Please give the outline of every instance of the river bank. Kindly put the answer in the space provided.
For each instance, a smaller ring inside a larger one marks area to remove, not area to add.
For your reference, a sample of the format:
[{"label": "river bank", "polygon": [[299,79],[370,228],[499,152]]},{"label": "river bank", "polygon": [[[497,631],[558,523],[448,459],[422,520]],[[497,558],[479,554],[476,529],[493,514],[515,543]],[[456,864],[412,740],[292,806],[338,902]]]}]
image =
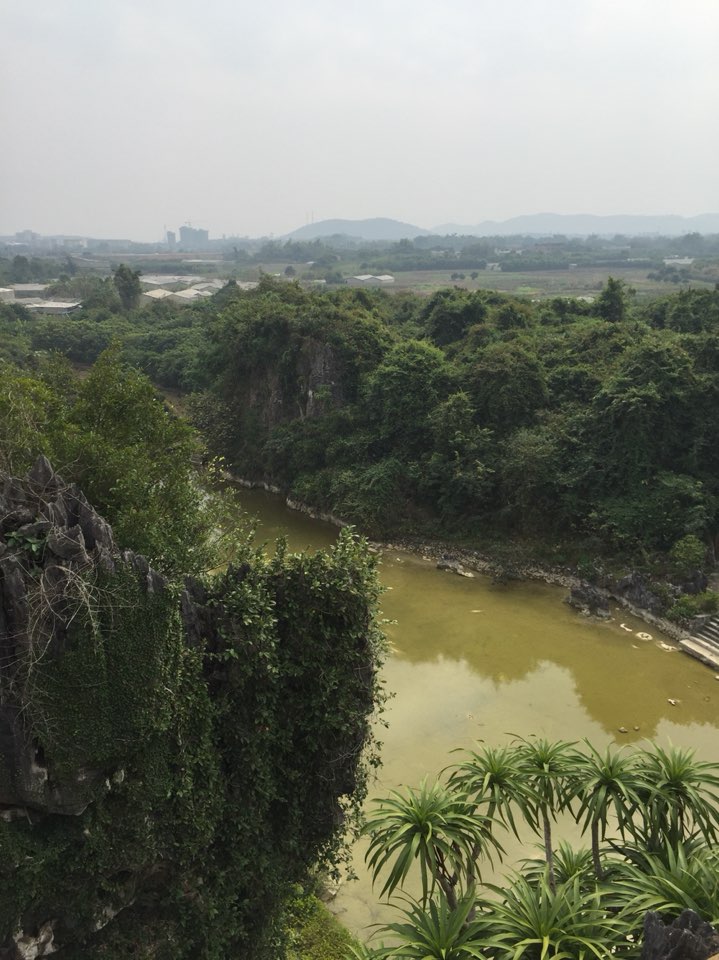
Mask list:
[{"label": "river bank", "polygon": [[[587,586],[587,581],[568,568],[547,566],[533,561],[513,561],[510,567],[506,561],[477,550],[445,541],[422,538],[401,537],[386,541],[371,541],[373,549],[384,552],[399,551],[410,553],[436,563],[439,568],[461,576],[481,575],[491,577],[498,583],[506,583],[512,580],[524,580],[537,581],[565,588],[569,591],[580,591]],[[692,634],[676,623],[652,612],[618,591],[604,587],[598,589],[608,601],[613,601],[634,616],[660,631],[679,644],[692,640]],[[223,479],[248,489],[260,489],[282,498],[287,508],[339,528],[351,525],[344,519],[287,496],[279,486],[263,481],[246,479],[226,470],[222,472]],[[681,646],[684,653],[697,657],[692,649]],[[719,666],[699,657],[704,663],[714,668]]]}]

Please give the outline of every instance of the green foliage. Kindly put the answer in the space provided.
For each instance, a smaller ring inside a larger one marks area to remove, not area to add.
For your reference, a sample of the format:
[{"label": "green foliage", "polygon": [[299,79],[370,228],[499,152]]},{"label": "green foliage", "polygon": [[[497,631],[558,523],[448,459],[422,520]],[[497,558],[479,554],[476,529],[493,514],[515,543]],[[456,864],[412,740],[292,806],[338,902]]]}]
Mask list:
[{"label": "green foliage", "polygon": [[[482,745],[449,769],[447,780],[380,800],[364,828],[371,838],[366,857],[376,879],[387,870],[383,891],[391,895],[409,879],[411,865],[421,864],[422,900],[402,909],[405,920],[381,928],[399,938],[398,945],[368,951],[369,957],[482,957],[494,960],[636,956],[636,938],[647,910],[659,910],[669,922],[689,907],[713,923],[719,915],[716,839],[719,826],[719,764],[696,760],[692,751],[651,745],[631,753],[608,748],[602,753],[587,742],[582,750],[571,744],[531,738],[500,747]],[[477,858],[498,848],[498,835],[509,829],[519,836],[519,819],[543,840],[545,859],[526,861],[522,873],[511,876],[503,885],[487,884],[477,889]],[[560,813],[570,814],[583,834],[591,833],[592,850],[575,850],[563,842],[555,851],[547,824]],[[482,831],[481,844],[465,841],[472,828],[463,820],[468,809]],[[454,836],[453,814],[461,812],[461,832]]]},{"label": "green foliage", "polygon": [[603,755],[587,741],[587,752],[578,753],[573,764],[571,793],[579,802],[576,812],[577,820],[583,817],[582,828],[584,834],[589,829],[591,833],[593,867],[597,879],[602,879],[604,875],[600,854],[600,841],[605,841],[611,818],[612,825],[624,839],[626,835],[635,833],[634,816],[642,806],[646,791],[646,781],[640,755],[626,754],[608,747]]},{"label": "green foliage", "polygon": [[685,595],[681,597],[672,604],[667,613],[668,618],[675,621],[690,620],[695,617],[705,614],[712,614],[719,611],[719,592],[707,590],[702,593]]},{"label": "green foliage", "polygon": [[0,943],[29,915],[60,917],[57,936],[71,958],[203,958],[220,960],[229,955],[275,960],[285,898],[312,867],[331,868],[342,854],[342,827],[356,820],[373,754],[365,751],[370,740],[370,714],[379,694],[376,668],[383,644],[374,617],[378,591],[373,560],[362,543],[346,531],[330,554],[288,556],[281,548],[272,560],[240,544],[235,566],[203,584],[200,645],[188,646],[181,624],[179,588],[169,584],[150,593],[139,574],[119,558],[115,575],[79,576],[66,597],[71,626],[62,656],[26,664],[26,721],[57,778],[84,783],[89,806],[78,817],[47,816],[35,827],[30,819],[0,823],[0,878],[6,891],[0,910]]},{"label": "green foliage", "polygon": [[[275,484],[384,538],[399,533],[481,534],[577,544],[592,538],[598,552],[617,552],[633,562],[669,550],[685,536],[696,536],[710,547],[719,535],[719,453],[715,427],[719,390],[719,295],[713,290],[691,290],[645,302],[635,301],[621,281],[611,278],[594,304],[559,298],[536,304],[492,291],[440,290],[425,300],[413,294],[356,289],[310,292],[295,282],[263,275],[256,291],[229,286],[210,301],[183,309],[161,305],[118,313],[114,281],[80,276],[64,279],[59,290],[86,298],[85,309],[70,317],[44,319],[0,308],[0,351],[30,367],[38,361],[28,353],[58,349],[77,362],[93,362],[116,334],[122,338],[122,357],[167,387],[208,391],[192,405],[214,454],[222,454],[240,474]],[[267,251],[286,265],[295,247],[274,244]],[[393,257],[426,255],[427,249],[415,246],[393,250]],[[458,237],[441,254],[460,254]],[[320,271],[337,268],[330,254]],[[478,244],[462,240],[478,257]]]},{"label": "green foliage", "polygon": [[[81,815],[0,822],[1,942],[34,917],[61,917],[57,937],[70,960],[204,957],[219,960],[234,953],[252,960],[274,959],[280,940],[283,904],[292,886],[317,865],[331,870],[343,856],[342,829],[352,830],[375,758],[369,716],[380,697],[376,670],[383,644],[375,619],[378,589],[373,560],[363,543],[346,530],[331,554],[289,556],[281,547],[272,561],[250,549],[229,503],[204,486],[191,461],[201,449],[192,430],[170,413],[143,376],[123,364],[115,347],[80,381],[59,361],[46,362],[32,375],[4,363],[0,387],[0,467],[17,476],[41,453],[48,455],[68,482],[74,481],[113,525],[118,545],[144,551],[169,579],[148,593],[146,578],[117,556],[114,574],[88,571],[72,575],[65,584],[62,613],[68,623],[60,651],[35,645],[23,664],[24,720],[55,776],[74,784],[89,805]],[[42,613],[46,601],[40,567],[45,539],[23,533],[8,536],[11,547],[24,558],[30,583],[28,599]],[[179,612],[185,573],[203,577],[193,587],[201,601],[200,634],[193,647],[187,644]],[[227,560],[221,530],[226,527],[233,566],[212,578],[202,574]]]},{"label": "green foliage", "polygon": [[127,312],[137,305],[141,292],[140,275],[140,271],[136,271],[127,265],[123,263],[116,268],[113,274],[113,282],[115,286],[123,309]]},{"label": "green foliage", "polygon": [[546,406],[548,399],[544,370],[541,361],[526,348],[514,342],[490,344],[479,354],[468,373],[468,390],[475,400],[480,420],[485,425],[500,424],[503,432],[532,423],[538,410]]},{"label": "green foliage", "polygon": [[391,896],[395,889],[402,886],[416,860],[419,867],[422,887],[422,905],[426,906],[438,884],[451,906],[456,907],[455,887],[461,879],[471,880],[478,856],[499,847],[492,835],[487,818],[479,813],[471,797],[456,788],[449,789],[438,782],[429,785],[425,779],[417,791],[409,789],[403,794],[395,792],[375,805],[375,811],[367,820],[365,830],[372,837],[366,854],[367,863],[376,879],[384,867],[392,861],[387,878],[380,894]]},{"label": "green foliage", "polygon": [[675,543],[670,550],[670,556],[680,573],[687,574],[702,568],[706,558],[706,545],[694,534],[687,534]]},{"label": "green foliage", "polygon": [[384,929],[400,939],[400,945],[387,948],[382,947],[369,951],[369,957],[378,960],[391,957],[400,960],[479,960],[486,956],[477,940],[481,929],[479,924],[470,920],[469,916],[474,907],[472,897],[468,896],[455,907],[450,907],[444,897],[431,901],[426,909],[421,905],[410,901],[409,909],[403,910],[406,921],[388,924]]},{"label": "green foliage", "polygon": [[665,749],[655,744],[649,749],[640,752],[642,773],[647,789],[640,809],[642,824],[640,833],[642,842],[650,852],[666,843],[675,846],[690,837],[699,836],[707,843],[716,843],[719,824],[719,764],[696,760],[694,751],[672,747]]},{"label": "green foliage", "polygon": [[56,363],[47,363],[38,375],[26,374],[8,366],[0,384],[0,467],[18,475],[24,473],[41,453],[46,455],[67,480],[78,482],[93,504],[111,524],[120,546],[130,546],[167,570],[198,572],[218,564],[216,544],[218,518],[228,519],[220,498],[202,493],[192,461],[202,449],[192,429],[169,411],[146,378],[121,362],[117,346],[103,354],[87,377],[79,381]]},{"label": "green foliage", "polygon": [[172,718],[172,698],[176,696],[180,677],[178,597],[171,591],[138,596],[136,573],[121,563],[112,576],[98,573],[81,576],[67,586],[65,599],[72,609],[68,648],[59,662],[41,659],[28,678],[36,725],[34,733],[61,773],[79,766],[93,769],[122,764],[122,760],[139,752],[148,739],[166,733]]},{"label": "green foliage", "polygon": [[626,296],[628,292],[624,283],[610,276],[595,303],[596,314],[605,320],[614,323],[619,323],[625,319],[627,312]]},{"label": "green foliage", "polygon": [[287,911],[287,922],[289,929],[289,941],[287,945],[287,960],[337,960],[344,955],[352,948],[359,949],[360,945],[330,912],[319,899],[313,895],[302,895],[290,901]]},{"label": "green foliage", "polygon": [[545,876],[535,883],[518,874],[508,888],[487,885],[500,901],[482,900],[479,905],[477,944],[496,960],[518,960],[523,957],[542,960],[548,957],[581,960],[591,956],[608,960],[614,955],[617,937],[624,929],[620,921],[608,915],[599,890],[585,891],[577,875],[556,887]]},{"label": "green foliage", "polygon": [[368,378],[363,405],[381,451],[385,453],[399,449],[410,452],[422,447],[428,425],[428,417],[447,390],[451,377],[449,368],[444,356],[438,348],[420,341],[409,341],[393,346]]},{"label": "green foliage", "polygon": [[481,295],[468,293],[455,288],[438,291],[430,297],[420,314],[420,319],[424,324],[431,339],[438,346],[445,346],[461,339],[470,327],[485,321],[487,314],[487,307]]},{"label": "green foliage", "polygon": [[694,844],[681,844],[674,846],[666,842],[663,848],[654,853],[634,851],[630,862],[623,867],[622,875],[616,882],[617,889],[625,899],[624,910],[628,915],[635,914],[638,924],[647,910],[655,910],[669,918],[677,917],[685,909],[691,909],[712,925],[719,923],[719,851],[714,847],[698,847]]}]

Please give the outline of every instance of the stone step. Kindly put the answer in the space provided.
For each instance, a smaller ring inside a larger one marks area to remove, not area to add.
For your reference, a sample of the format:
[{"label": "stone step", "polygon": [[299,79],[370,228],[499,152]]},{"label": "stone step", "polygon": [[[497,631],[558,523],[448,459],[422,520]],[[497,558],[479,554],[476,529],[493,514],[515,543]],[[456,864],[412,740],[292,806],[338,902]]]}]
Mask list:
[{"label": "stone step", "polygon": [[698,637],[692,637],[688,639],[683,639],[679,641],[679,645],[684,652],[700,660],[707,665],[719,671],[719,647]]},{"label": "stone step", "polygon": [[719,648],[716,643],[711,640],[700,635],[692,635],[689,639],[693,640],[705,647],[716,650],[719,652]]},{"label": "stone step", "polygon": [[719,642],[719,627],[712,620],[711,622],[706,623],[696,632],[695,636]]}]

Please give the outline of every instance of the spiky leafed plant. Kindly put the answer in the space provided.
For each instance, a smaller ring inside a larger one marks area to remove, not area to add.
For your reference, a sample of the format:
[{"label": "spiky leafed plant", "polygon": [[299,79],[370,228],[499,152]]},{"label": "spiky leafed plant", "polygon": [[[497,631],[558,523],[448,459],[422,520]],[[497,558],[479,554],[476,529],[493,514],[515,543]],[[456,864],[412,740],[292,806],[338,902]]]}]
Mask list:
[{"label": "spiky leafed plant", "polygon": [[380,894],[389,896],[404,883],[413,865],[418,863],[422,890],[421,902],[425,906],[438,883],[452,910],[457,907],[457,886],[467,888],[476,872],[476,859],[482,855],[489,856],[502,850],[492,831],[492,823],[486,815],[477,811],[474,801],[463,790],[438,782],[428,783],[425,777],[418,789],[406,788],[404,794],[393,790],[389,797],[376,801],[374,811],[369,815],[363,832],[370,836],[370,843],[365,858],[375,882],[384,868],[389,866],[389,871]]},{"label": "spiky leafed plant", "polygon": [[571,796],[580,802],[574,816],[584,832],[590,829],[592,858],[595,875],[599,881],[605,877],[600,855],[600,841],[605,839],[610,818],[623,839],[629,834],[634,835],[634,816],[642,805],[642,798],[646,796],[646,782],[638,756],[608,747],[603,754],[586,741],[587,752],[579,752],[575,754],[572,772],[568,780]]},{"label": "spiky leafed plant", "polygon": [[613,947],[626,936],[626,927],[622,920],[608,915],[597,890],[584,891],[579,876],[551,888],[547,867],[543,875],[531,881],[520,874],[508,888],[486,885],[499,896],[499,902],[482,899],[475,923],[482,931],[477,942],[496,960],[544,960],[548,957],[558,960],[585,960],[588,956],[603,960],[613,956]]},{"label": "spiky leafed plant", "polygon": [[478,806],[484,807],[488,816],[501,822],[519,838],[514,812],[515,807],[526,820],[530,818],[532,791],[522,768],[522,755],[514,744],[497,747],[482,745],[478,750],[464,751],[466,758],[453,768],[450,782],[458,784],[469,793],[475,796]]},{"label": "spiky leafed plant", "polygon": [[[478,924],[469,918],[474,904],[474,894],[471,890],[459,900],[453,909],[441,893],[437,899],[430,900],[426,907],[412,900],[408,900],[408,909],[402,910],[405,920],[381,926],[383,931],[399,942],[394,946],[376,948],[368,954],[369,960],[451,960],[483,960],[486,956],[477,942],[480,931]],[[356,960],[365,960],[361,956]]]},{"label": "spiky leafed plant", "polygon": [[618,877],[613,880],[611,898],[613,904],[620,907],[627,922],[639,928],[647,911],[652,910],[663,914],[667,922],[679,916],[685,909],[690,909],[714,926],[719,922],[719,849],[705,845],[699,841],[676,844],[666,842],[658,852],[649,852],[640,848],[624,849],[630,861],[625,862]]},{"label": "spiky leafed plant", "polygon": [[641,817],[641,838],[646,849],[657,852],[667,841],[673,847],[698,833],[706,843],[716,843],[719,824],[719,764],[695,759],[695,751],[671,746],[666,750],[654,744],[648,749],[639,751],[637,757],[645,783],[644,802],[638,811]]},{"label": "spiky leafed plant", "polygon": [[[567,842],[561,841],[554,853],[554,860],[555,880],[558,885],[578,877],[583,890],[592,890],[596,888],[591,851],[585,848],[575,849]],[[532,882],[537,882],[547,869],[546,861],[541,857],[521,860],[522,875]]]},{"label": "spiky leafed plant", "polygon": [[517,744],[521,773],[530,791],[527,806],[529,821],[536,831],[541,826],[548,872],[549,889],[555,889],[551,824],[552,819],[567,806],[570,798],[569,779],[575,763],[574,744],[566,741],[549,741],[543,738],[519,738]]}]

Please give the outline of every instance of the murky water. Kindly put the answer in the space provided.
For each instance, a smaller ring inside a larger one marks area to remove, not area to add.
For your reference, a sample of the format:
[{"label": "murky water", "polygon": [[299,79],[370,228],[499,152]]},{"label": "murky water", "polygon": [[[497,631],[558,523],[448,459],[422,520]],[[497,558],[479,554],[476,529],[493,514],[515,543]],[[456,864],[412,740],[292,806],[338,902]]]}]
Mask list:
[{"label": "murky water", "polygon": [[[386,709],[388,728],[379,733],[384,743],[381,777],[370,793],[380,796],[399,784],[417,784],[425,774],[434,775],[450,762],[451,749],[470,746],[478,739],[501,744],[513,734],[577,740],[586,737],[600,747],[608,742],[627,743],[647,738],[695,749],[706,759],[719,759],[719,683],[711,670],[674,649],[670,640],[619,608],[611,623],[591,623],[561,602],[566,590],[532,582],[495,586],[486,578],[467,579],[436,570],[432,562],[394,551],[383,554],[380,573],[387,590],[382,602],[383,615],[397,622],[387,629],[393,650],[384,670],[387,688],[394,694]],[[258,539],[263,540],[286,534],[293,550],[329,546],[337,536],[335,528],[286,509],[280,499],[256,490],[242,493],[245,509],[259,518]],[[368,925],[389,919],[391,913],[378,901],[362,863],[363,850],[356,850],[355,867],[361,879],[344,885],[332,907],[349,928],[366,937]],[[652,640],[638,639],[637,633],[651,633]]]}]

